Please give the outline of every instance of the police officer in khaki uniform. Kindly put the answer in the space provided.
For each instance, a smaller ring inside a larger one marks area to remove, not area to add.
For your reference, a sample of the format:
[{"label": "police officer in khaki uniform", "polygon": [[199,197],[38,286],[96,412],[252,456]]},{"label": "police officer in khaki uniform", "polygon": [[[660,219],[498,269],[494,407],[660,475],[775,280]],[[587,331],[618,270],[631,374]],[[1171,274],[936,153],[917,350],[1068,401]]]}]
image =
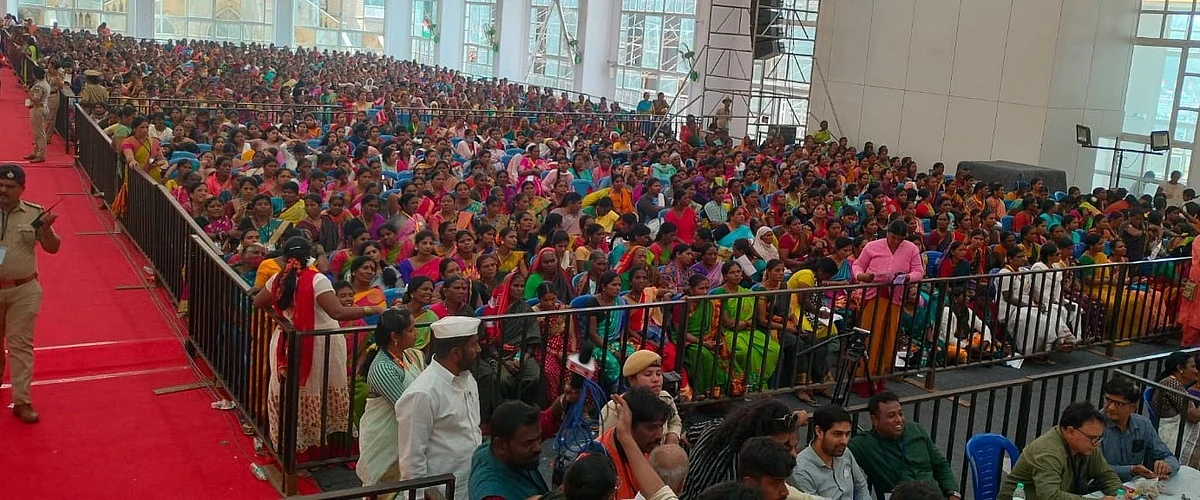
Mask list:
[{"label": "police officer in khaki uniform", "polygon": [[[52,212],[46,212],[41,206],[21,200],[25,185],[26,177],[22,167],[12,164],[2,164],[0,168],[0,340],[7,346],[11,369],[13,414],[24,423],[35,423],[39,418],[31,403],[30,395],[33,367],[33,346],[35,321],[39,311],[43,292],[37,279],[36,248],[39,243],[47,253],[53,254],[59,252],[61,240],[52,227],[58,216]],[[5,358],[0,354],[0,374],[4,372]]]}]

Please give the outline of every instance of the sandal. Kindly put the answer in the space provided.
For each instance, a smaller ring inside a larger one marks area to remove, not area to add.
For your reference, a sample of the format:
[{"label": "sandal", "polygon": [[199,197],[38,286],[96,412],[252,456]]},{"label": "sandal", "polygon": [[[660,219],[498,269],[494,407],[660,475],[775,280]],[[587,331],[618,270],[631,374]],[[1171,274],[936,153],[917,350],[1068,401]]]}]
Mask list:
[{"label": "sandal", "polygon": [[815,407],[819,406],[818,402],[807,390],[801,389],[794,392],[795,397],[804,403],[810,406]]}]

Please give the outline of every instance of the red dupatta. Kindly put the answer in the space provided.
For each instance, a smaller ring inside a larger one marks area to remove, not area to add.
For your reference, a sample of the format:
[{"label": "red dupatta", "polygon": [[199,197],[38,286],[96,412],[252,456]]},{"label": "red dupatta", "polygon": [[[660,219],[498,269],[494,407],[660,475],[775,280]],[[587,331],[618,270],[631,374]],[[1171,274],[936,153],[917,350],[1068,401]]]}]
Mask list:
[{"label": "red dupatta", "polygon": [[[289,259],[286,267],[274,282],[271,290],[275,303],[274,310],[282,316],[284,311],[278,306],[284,279],[290,273],[298,273],[296,288],[291,309],[292,313],[291,322],[296,332],[311,331],[315,329],[315,311],[316,303],[313,280],[317,272],[305,267],[296,259]],[[300,385],[306,384],[312,368],[314,353],[314,337],[310,335],[300,337]],[[277,373],[284,372],[287,365],[287,339],[281,339],[276,349]]]}]

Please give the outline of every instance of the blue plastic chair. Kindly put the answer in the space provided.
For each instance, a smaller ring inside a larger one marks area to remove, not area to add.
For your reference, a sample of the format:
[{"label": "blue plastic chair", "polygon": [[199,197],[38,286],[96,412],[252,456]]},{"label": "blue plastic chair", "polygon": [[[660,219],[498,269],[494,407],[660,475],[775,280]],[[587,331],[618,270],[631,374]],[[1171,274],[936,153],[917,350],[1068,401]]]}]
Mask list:
[{"label": "blue plastic chair", "polygon": [[197,143],[196,145],[198,153],[200,154],[212,151],[212,145],[205,143]]},{"label": "blue plastic chair", "polygon": [[382,171],[382,176],[387,179],[391,180],[393,183],[398,182],[400,178],[400,174],[398,172],[394,172],[386,170]]},{"label": "blue plastic chair", "polygon": [[388,134],[382,134],[381,133],[380,138],[383,142],[389,142],[393,140],[395,136]]},{"label": "blue plastic chair", "polygon": [[451,146],[456,148],[463,140],[463,138],[459,137],[453,137],[450,139],[451,145]]},{"label": "blue plastic chair", "polygon": [[1146,387],[1142,394],[1143,405],[1153,425],[1157,428],[1158,427],[1159,419],[1156,413],[1151,406],[1151,402],[1153,394],[1153,387]]},{"label": "blue plastic chair", "polygon": [[658,218],[663,218],[668,213],[669,209],[670,208],[666,208],[661,210],[660,211],[658,214]]},{"label": "blue plastic chair", "polygon": [[593,186],[590,180],[584,179],[573,179],[571,183],[571,187],[574,191],[582,196],[586,196],[590,192]]},{"label": "blue plastic chair", "polygon": [[410,170],[405,170],[407,171],[402,171],[397,173],[397,177],[396,181],[399,183],[413,180],[414,173]]},{"label": "blue plastic chair", "polygon": [[367,110],[367,115],[368,121],[373,121],[376,115],[379,111],[379,109],[373,109],[375,108]]},{"label": "blue plastic chair", "polygon": [[526,300],[527,305],[531,307],[538,305],[540,303],[540,299],[536,298],[531,298]]},{"label": "blue plastic chair", "polygon": [[1006,215],[1001,218],[1001,222],[1002,228],[1006,231],[1012,231],[1013,221],[1014,217],[1012,216]]},{"label": "blue plastic chair", "polygon": [[1014,203],[1014,200],[1003,200],[1004,205],[1006,210],[1012,209],[1011,208]]},{"label": "blue plastic chair", "polygon": [[321,145],[321,141],[317,139],[310,139],[306,141],[306,143],[310,148],[314,149],[318,149]]},{"label": "blue plastic chair", "polygon": [[506,155],[514,156],[519,154],[523,154],[526,152],[521,148],[508,148],[505,152]]},{"label": "blue plastic chair", "polygon": [[928,260],[927,277],[936,277],[940,262],[943,258],[943,253],[936,251],[927,251],[923,253],[926,255]]},{"label": "blue plastic chair", "polygon": [[1074,258],[1078,259],[1082,255],[1086,249],[1086,244],[1082,243],[1076,243],[1074,250]]},{"label": "blue plastic chair", "polygon": [[1059,202],[1060,202],[1067,197],[1066,193],[1062,191],[1055,191],[1052,196],[1053,196],[1054,201]]},{"label": "blue plastic chair", "polygon": [[389,189],[391,190],[383,191],[380,195],[380,199],[385,202],[392,196],[401,193],[401,189]]},{"label": "blue plastic chair", "polygon": [[932,224],[929,218],[922,218],[921,221],[922,226],[925,233],[927,233],[931,232],[932,228]]},{"label": "blue plastic chair", "polygon": [[966,444],[966,454],[970,468],[974,498],[978,500],[996,500],[1001,484],[1001,476],[1002,462],[1005,452],[1009,455],[1010,468],[1015,466],[1020,454],[1016,446],[1005,436],[992,433],[983,433],[971,437]]},{"label": "blue plastic chair", "polygon": [[486,306],[479,306],[475,311],[475,315],[476,317],[480,317],[484,316],[484,311]]},{"label": "blue plastic chair", "polygon": [[174,151],[171,155],[169,161],[174,162],[178,160],[183,158],[192,159],[197,159],[197,155],[189,151]]}]

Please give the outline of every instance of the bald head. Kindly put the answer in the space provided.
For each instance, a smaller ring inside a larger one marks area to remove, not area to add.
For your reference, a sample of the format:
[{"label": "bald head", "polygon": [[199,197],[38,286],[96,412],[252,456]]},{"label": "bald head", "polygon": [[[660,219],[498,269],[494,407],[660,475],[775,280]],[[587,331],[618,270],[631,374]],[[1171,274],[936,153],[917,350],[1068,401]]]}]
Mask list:
[{"label": "bald head", "polygon": [[688,457],[683,448],[674,444],[664,444],[657,447],[650,453],[649,460],[651,466],[666,485],[676,492],[682,492],[688,469]]}]

